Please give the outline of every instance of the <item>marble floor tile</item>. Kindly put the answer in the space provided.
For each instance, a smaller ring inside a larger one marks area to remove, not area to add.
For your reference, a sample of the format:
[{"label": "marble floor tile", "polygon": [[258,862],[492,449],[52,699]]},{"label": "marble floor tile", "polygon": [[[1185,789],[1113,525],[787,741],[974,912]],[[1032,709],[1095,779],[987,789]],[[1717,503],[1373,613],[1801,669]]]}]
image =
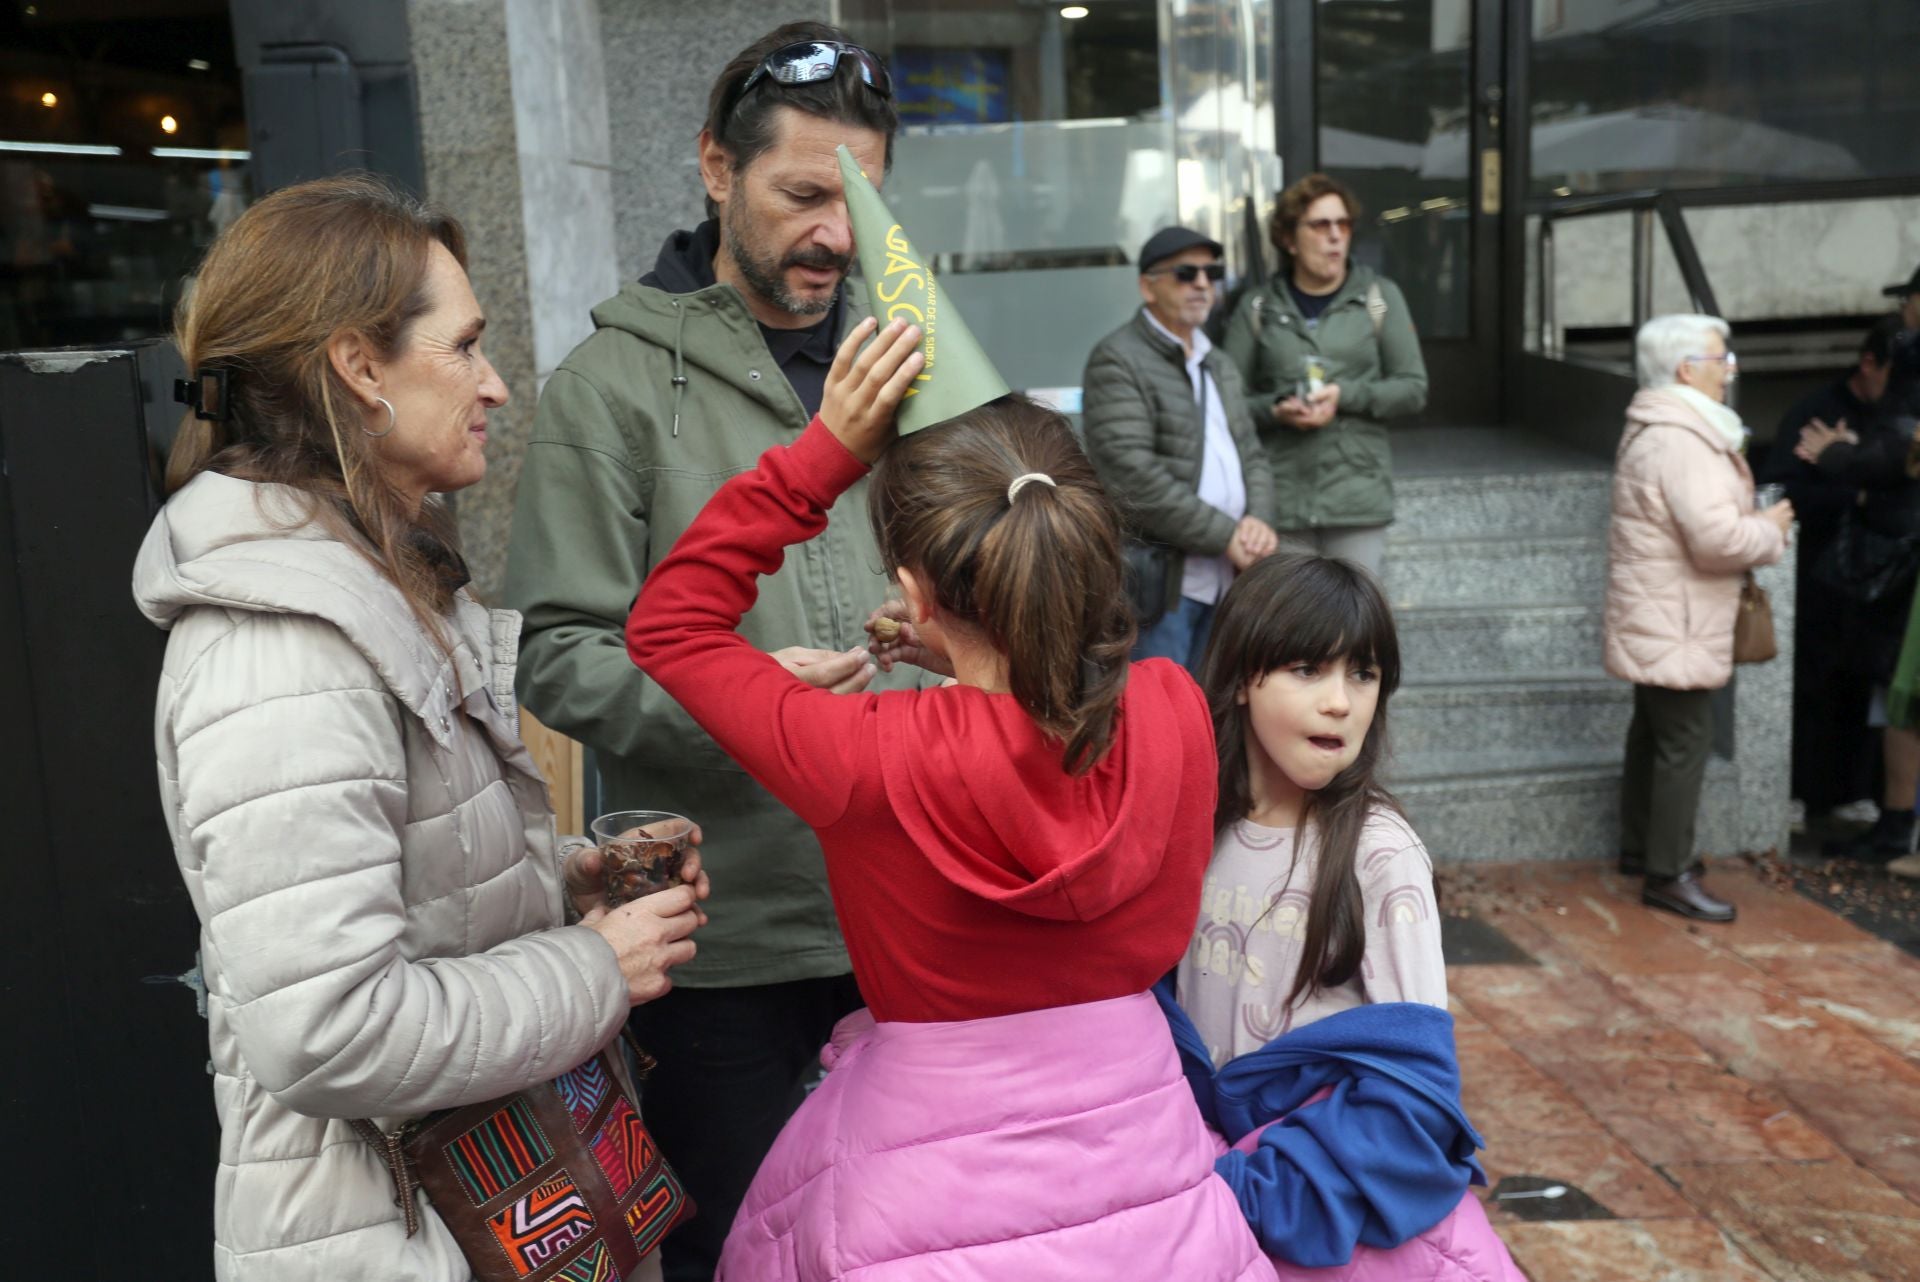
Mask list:
[{"label": "marble floor tile", "polygon": [[1910,1070],[1902,1074],[1878,1077],[1864,1075],[1844,1084],[1825,1077],[1815,1080],[1786,1078],[1773,1085],[1807,1121],[1827,1136],[1849,1155],[1910,1197],[1920,1198],[1920,1084]]},{"label": "marble floor tile", "polygon": [[1669,916],[1640,904],[1638,879],[1632,879],[1630,893],[1601,879],[1601,884],[1578,888],[1553,910],[1537,910],[1526,915],[1587,966],[1605,975],[1639,974],[1722,973],[1736,976],[1756,974],[1749,962],[1719,945],[1713,934],[1672,928]]},{"label": "marble floor tile", "polygon": [[1644,1161],[1655,1166],[1677,1161],[1731,1161],[1761,1159],[1818,1160],[1841,1156],[1835,1146],[1792,1107],[1784,1095],[1759,1084],[1745,1081],[1714,1064],[1649,1058],[1575,1059],[1536,1061],[1536,1066],[1552,1076]]},{"label": "marble floor tile", "polygon": [[[1920,964],[1888,945],[1892,958],[1869,952],[1862,956],[1849,956],[1857,950],[1845,945],[1812,946],[1813,956],[1758,959],[1756,963],[1807,1005],[1837,1018],[1912,1061],[1920,1061]],[[1900,973],[1911,962],[1911,973]]]},{"label": "marble floor tile", "polygon": [[1453,995],[1495,1032],[1509,1041],[1577,1033],[1605,1038],[1623,1032],[1658,1028],[1659,1021],[1618,992],[1606,978],[1586,969],[1560,970],[1542,967],[1489,965],[1457,968],[1448,975]]},{"label": "marble floor tile", "polygon": [[1532,1282],[1771,1282],[1768,1275],[1706,1219],[1670,1219],[1666,1220],[1562,1222],[1501,1225],[1501,1233],[1517,1263]]},{"label": "marble floor tile", "polygon": [[[1479,1155],[1491,1186],[1510,1176],[1538,1176],[1579,1189],[1619,1219],[1691,1218],[1701,1213],[1656,1172],[1613,1137],[1604,1133],[1553,1134],[1485,1133],[1489,1146]],[[1500,1202],[1489,1202],[1490,1213],[1504,1225],[1508,1218]]]},{"label": "marble floor tile", "polygon": [[1823,1080],[1842,1086],[1862,1077],[1908,1079],[1920,1091],[1920,1070],[1846,1021],[1808,1001],[1780,981],[1757,975],[1743,980],[1713,973],[1688,975],[1638,975],[1617,977],[1615,984],[1641,1005],[1679,1027],[1734,1073],[1754,1081],[1770,1082],[1789,1077]]},{"label": "marble floor tile", "polygon": [[1810,1163],[1676,1164],[1663,1169],[1669,1179],[1763,1268],[1782,1282],[1908,1282],[1920,1276],[1920,1206],[1850,1161]]},{"label": "marble floor tile", "polygon": [[1605,1128],[1575,1099],[1485,1027],[1456,1032],[1462,1087],[1462,1102],[1469,1119],[1490,1143],[1496,1136],[1603,1133]]}]

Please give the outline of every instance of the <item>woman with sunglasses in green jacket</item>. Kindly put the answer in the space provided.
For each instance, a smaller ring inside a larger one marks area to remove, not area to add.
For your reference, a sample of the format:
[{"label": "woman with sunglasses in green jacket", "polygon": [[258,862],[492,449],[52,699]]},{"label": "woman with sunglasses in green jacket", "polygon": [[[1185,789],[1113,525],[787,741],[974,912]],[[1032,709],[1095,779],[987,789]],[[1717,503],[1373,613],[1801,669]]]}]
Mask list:
[{"label": "woman with sunglasses in green jacket", "polygon": [[1344,183],[1315,172],[1282,191],[1268,231],[1284,267],[1271,281],[1247,291],[1230,320],[1224,347],[1244,376],[1250,409],[1273,469],[1277,525],[1282,541],[1301,550],[1349,559],[1378,574],[1383,560],[1386,527],[1394,517],[1387,421],[1417,414],[1427,403],[1427,376],[1412,318],[1398,286],[1350,258],[1358,204]]}]

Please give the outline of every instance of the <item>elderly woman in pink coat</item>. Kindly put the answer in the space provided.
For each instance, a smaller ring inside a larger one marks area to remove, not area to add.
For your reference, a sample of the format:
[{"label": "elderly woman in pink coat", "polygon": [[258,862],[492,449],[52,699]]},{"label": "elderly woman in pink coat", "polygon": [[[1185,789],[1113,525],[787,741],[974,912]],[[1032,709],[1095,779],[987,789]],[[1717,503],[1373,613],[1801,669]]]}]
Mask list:
[{"label": "elderly woman in pink coat", "polygon": [[1621,873],[1644,876],[1643,902],[1699,920],[1731,922],[1735,908],[1707,892],[1693,854],[1696,813],[1713,731],[1711,694],[1731,678],[1734,625],[1745,572],[1779,560],[1794,516],[1786,501],[1756,512],[1754,482],[1742,454],[1748,432],[1725,399],[1736,368],[1725,321],[1707,315],[1668,315],[1649,320],[1636,336],[1636,363],[1641,389],[1630,404],[1615,463],[1605,621],[1605,666],[1611,674],[1635,683],[1633,713],[1627,739],[1622,799]]}]

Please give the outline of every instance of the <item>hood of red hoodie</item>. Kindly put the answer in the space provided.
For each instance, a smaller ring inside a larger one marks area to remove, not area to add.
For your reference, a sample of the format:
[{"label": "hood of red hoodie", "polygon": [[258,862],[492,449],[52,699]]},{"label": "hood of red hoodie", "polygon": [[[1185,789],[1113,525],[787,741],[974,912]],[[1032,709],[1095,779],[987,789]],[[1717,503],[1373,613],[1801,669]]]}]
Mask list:
[{"label": "hood of red hoodie", "polygon": [[1194,750],[1194,725],[1207,727],[1205,742],[1211,748],[1210,722],[1203,695],[1185,671],[1168,662],[1133,665],[1111,749],[1093,770],[1076,777],[1064,770],[1061,747],[1049,739],[1012,697],[959,686],[878,700],[885,784],[894,814],[926,858],[952,883],[1012,911],[1051,920],[1093,921],[1150,889],[1165,862],[1184,770],[1183,754]]}]

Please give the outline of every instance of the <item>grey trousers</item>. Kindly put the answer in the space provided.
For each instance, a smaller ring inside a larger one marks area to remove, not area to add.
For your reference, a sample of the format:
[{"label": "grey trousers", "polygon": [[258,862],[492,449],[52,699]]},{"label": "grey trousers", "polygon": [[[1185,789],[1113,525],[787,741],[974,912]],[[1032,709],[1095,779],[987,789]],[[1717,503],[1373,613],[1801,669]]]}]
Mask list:
[{"label": "grey trousers", "polygon": [[1283,550],[1316,554],[1351,561],[1363,567],[1378,580],[1381,574],[1386,542],[1386,525],[1372,526],[1340,526],[1282,529],[1277,531]]},{"label": "grey trousers", "polygon": [[1697,811],[1713,736],[1712,690],[1680,690],[1636,684],[1626,747],[1622,799],[1622,854],[1643,856],[1649,875],[1673,877],[1692,865]]}]

